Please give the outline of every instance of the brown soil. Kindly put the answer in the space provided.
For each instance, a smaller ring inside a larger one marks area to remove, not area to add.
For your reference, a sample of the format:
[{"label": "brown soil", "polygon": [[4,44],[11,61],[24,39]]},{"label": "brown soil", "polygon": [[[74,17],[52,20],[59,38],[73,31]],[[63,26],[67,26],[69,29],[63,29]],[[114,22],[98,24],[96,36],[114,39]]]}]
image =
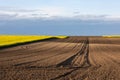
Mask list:
[{"label": "brown soil", "polygon": [[32,43],[18,46],[9,48],[3,49],[0,50],[0,80],[120,80],[120,38],[112,38],[92,37],[80,37],[72,36],[66,39],[57,39],[39,42]]}]

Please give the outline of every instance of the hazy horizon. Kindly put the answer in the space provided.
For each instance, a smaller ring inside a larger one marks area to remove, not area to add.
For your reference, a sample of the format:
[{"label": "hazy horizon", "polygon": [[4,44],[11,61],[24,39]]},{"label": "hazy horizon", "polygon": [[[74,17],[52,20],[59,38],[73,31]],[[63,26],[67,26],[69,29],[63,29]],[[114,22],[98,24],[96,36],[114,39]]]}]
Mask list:
[{"label": "hazy horizon", "polygon": [[18,34],[35,35],[61,35],[78,36],[94,36],[111,35],[115,35],[119,34],[120,29],[119,25],[120,27],[120,22],[101,21],[89,21],[73,20],[63,20],[65,19],[61,20],[61,19],[59,20],[17,20],[3,21],[0,25],[0,34],[16,34],[20,35]]}]

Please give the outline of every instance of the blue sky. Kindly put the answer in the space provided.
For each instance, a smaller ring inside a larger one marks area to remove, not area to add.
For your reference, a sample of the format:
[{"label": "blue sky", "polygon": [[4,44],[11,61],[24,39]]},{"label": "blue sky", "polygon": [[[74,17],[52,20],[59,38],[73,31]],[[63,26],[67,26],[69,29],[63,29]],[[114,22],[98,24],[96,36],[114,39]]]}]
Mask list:
[{"label": "blue sky", "polygon": [[[64,35],[96,35],[115,34],[120,34],[120,0],[0,0],[0,34],[34,34],[61,35],[61,34]],[[29,31],[28,29],[29,27]]]},{"label": "blue sky", "polygon": [[70,12],[66,14],[73,13],[75,12],[76,13],[80,12],[78,13],[83,14],[87,14],[102,15],[119,15],[120,13],[120,0],[0,0],[0,7],[5,8],[11,8],[26,9],[40,9],[42,8],[47,9],[45,8],[49,9],[54,8],[55,10],[57,9],[62,11],[63,9],[63,13]]}]

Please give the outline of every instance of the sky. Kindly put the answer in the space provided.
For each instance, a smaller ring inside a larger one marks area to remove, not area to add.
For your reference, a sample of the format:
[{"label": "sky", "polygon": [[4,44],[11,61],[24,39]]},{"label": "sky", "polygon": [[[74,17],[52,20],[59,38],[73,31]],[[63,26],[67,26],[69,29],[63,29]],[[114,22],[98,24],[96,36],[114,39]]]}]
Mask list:
[{"label": "sky", "polygon": [[[80,35],[78,34],[85,35],[89,35],[90,32],[92,36],[93,35],[114,34],[119,34],[120,28],[120,0],[0,0],[0,34],[30,34],[28,33],[34,34],[44,34],[46,33],[42,32],[42,30],[48,32],[46,34],[57,35],[57,34]],[[19,28],[21,29],[24,27],[16,26],[18,23],[22,26],[24,26],[25,31],[21,32],[17,31]],[[24,24],[24,22],[28,22],[27,23],[31,22],[32,26]],[[52,23],[53,21],[52,25],[48,25],[50,26],[47,25],[51,23],[45,23],[48,22],[49,19]],[[40,33],[39,32],[39,30],[37,33],[35,32],[38,28],[39,29],[41,30]],[[39,24],[34,28],[36,22],[39,22]],[[94,26],[90,26],[94,28],[89,28],[89,23],[90,25],[92,24]],[[57,21],[57,24],[54,24],[54,21]],[[9,29],[8,25],[8,23],[10,27],[11,25],[11,29]],[[48,26],[46,28],[46,31],[44,28],[44,26]],[[29,26],[31,30],[27,30]],[[90,29],[86,31],[88,32],[86,33],[85,31],[86,29]],[[73,24],[70,25],[70,24],[71,20]],[[80,32],[76,29],[79,29],[81,33],[79,33]],[[99,31],[99,29],[102,30],[104,31]],[[65,26],[70,26],[70,28]],[[50,31],[50,30],[54,30],[55,31]],[[65,30],[69,30],[70,31],[65,31]],[[32,22],[30,21],[28,20],[32,20]],[[42,21],[40,20],[44,20],[44,22]],[[94,31],[92,31],[92,29],[94,29]]]},{"label": "sky", "polygon": [[6,8],[21,9],[31,9],[29,10],[38,9],[49,10],[57,12],[56,11],[62,12],[61,13],[61,15],[65,14],[69,15],[73,13],[80,14],[87,14],[102,15],[112,15],[117,16],[115,15],[119,16],[120,14],[120,0],[0,0],[0,7],[2,8]]}]

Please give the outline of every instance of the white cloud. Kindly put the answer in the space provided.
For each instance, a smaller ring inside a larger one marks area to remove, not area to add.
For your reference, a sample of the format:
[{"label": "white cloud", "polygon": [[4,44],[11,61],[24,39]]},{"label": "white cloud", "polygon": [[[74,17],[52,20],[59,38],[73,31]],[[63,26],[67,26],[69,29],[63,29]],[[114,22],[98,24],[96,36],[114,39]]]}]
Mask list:
[{"label": "white cloud", "polygon": [[96,20],[109,21],[120,21],[120,16],[118,15],[114,16],[110,15],[93,15],[89,14],[91,15],[87,14],[83,15],[82,13],[82,15],[80,14],[78,15],[74,15],[75,18],[82,20]]},{"label": "white cloud", "polygon": [[51,16],[43,11],[39,10],[33,10],[35,11],[31,10],[32,11],[26,10],[14,10],[10,11],[0,11],[0,15],[4,17],[7,16],[15,16],[13,17],[18,19],[21,18],[34,18],[45,17],[49,17]]},{"label": "white cloud", "polygon": [[40,7],[42,8],[32,10],[26,9],[17,9],[13,8],[12,10],[12,8],[8,9],[1,9],[0,7],[0,19],[40,19],[38,18],[47,19],[52,19],[60,17],[75,19],[86,20],[97,20],[110,21],[114,21],[118,20],[116,21],[120,20],[120,16],[118,14],[118,16],[102,15],[92,15],[84,14],[86,15],[81,14],[78,12],[72,12],[74,13],[65,10],[61,8],[57,7],[56,8],[54,7]]},{"label": "white cloud", "polygon": [[109,15],[104,17],[106,18],[104,19],[109,20],[115,20],[113,21],[117,20],[120,20],[120,15],[112,16]]},{"label": "white cloud", "polygon": [[53,16],[59,16],[64,15],[64,10],[60,8],[46,7],[42,8],[33,10],[21,9],[10,9],[12,8],[8,9],[0,9],[0,16],[4,17],[9,16],[9,17],[12,16],[13,18],[13,15],[16,19],[27,18],[49,18]]}]

